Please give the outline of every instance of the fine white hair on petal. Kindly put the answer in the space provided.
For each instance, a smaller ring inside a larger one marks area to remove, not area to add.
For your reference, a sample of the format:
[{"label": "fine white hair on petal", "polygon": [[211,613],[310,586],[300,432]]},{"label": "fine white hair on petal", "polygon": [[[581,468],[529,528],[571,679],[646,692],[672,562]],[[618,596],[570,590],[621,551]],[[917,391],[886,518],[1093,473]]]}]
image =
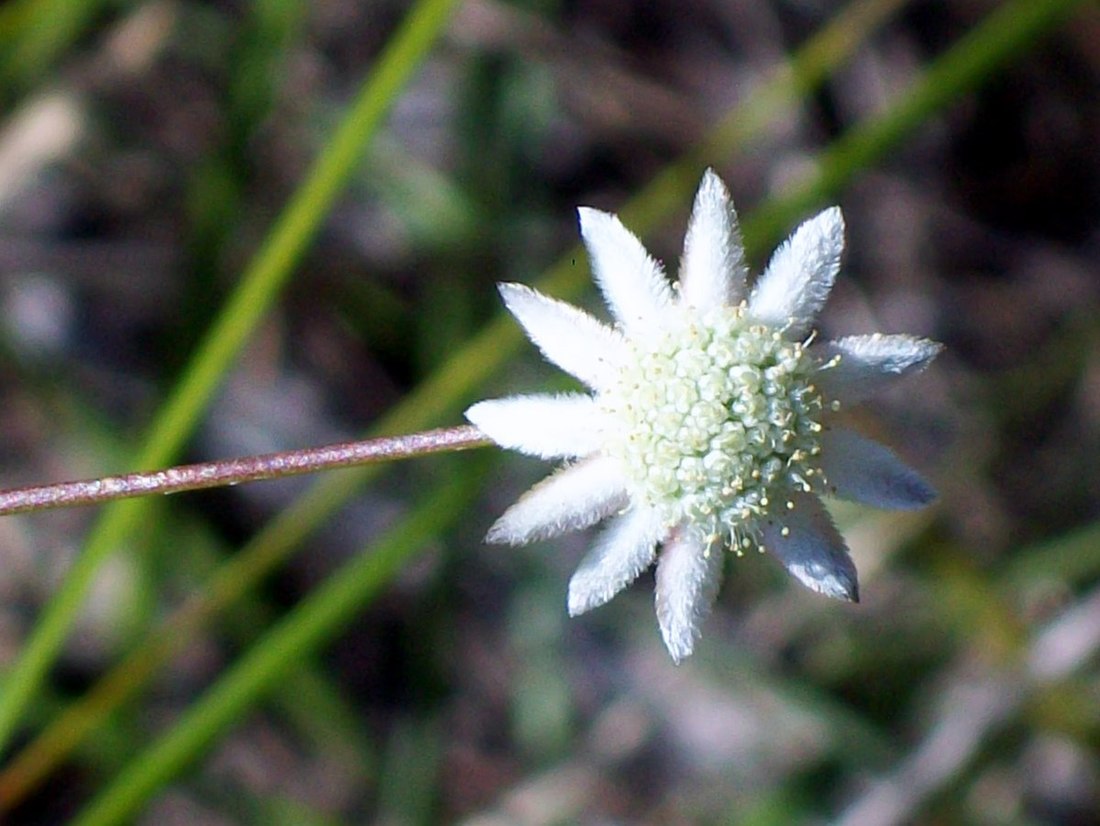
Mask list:
[{"label": "fine white hair on petal", "polygon": [[674,662],[678,663],[690,655],[699,636],[701,624],[710,610],[721,584],[724,553],[720,546],[709,546],[694,531],[682,527],[663,543],[658,559],[656,575],[656,611],[663,638]]},{"label": "fine white hair on petal", "polygon": [[629,500],[622,471],[617,461],[597,455],[560,469],[533,487],[505,512],[490,529],[486,538],[488,542],[516,545],[547,538],[588,527],[626,506]]},{"label": "fine white hair on petal", "polygon": [[576,616],[604,604],[633,581],[651,565],[656,554],[656,547],[664,530],[659,514],[654,510],[642,507],[634,507],[611,523],[585,557],[570,580],[568,596],[568,611],[571,616]]},{"label": "fine white hair on petal", "polygon": [[467,419],[498,445],[545,459],[582,457],[595,452],[600,448],[603,439],[602,414],[592,397],[582,394],[534,394],[479,402],[468,409],[465,414]]},{"label": "fine white hair on petal", "polygon": [[822,434],[822,468],[830,493],[836,496],[880,508],[904,510],[915,509],[925,506],[935,498],[935,490],[919,473],[905,464],[888,448],[847,429],[833,429]]},{"label": "fine white hair on petal", "polygon": [[727,188],[712,169],[708,169],[704,175],[696,197],[685,240],[679,276],[682,302],[700,310],[736,303],[744,293],[746,274],[742,244],[736,224],[736,217]]},{"label": "fine white hair on petal", "polygon": [[898,379],[924,369],[943,348],[938,342],[907,335],[874,334],[848,337],[823,343],[811,349],[815,358],[822,367],[815,382],[827,397],[838,399],[845,403],[857,403],[883,389]]},{"label": "fine white hair on petal", "polygon": [[813,494],[798,494],[791,497],[794,507],[765,521],[762,531],[763,546],[781,561],[790,573],[810,589],[827,596],[854,602],[859,601],[857,572],[847,550],[846,544],[819,500]]},{"label": "fine white hair on petal", "polygon": [[778,328],[785,328],[790,339],[802,338],[808,331],[828,296],[839,270],[844,244],[844,221],[839,207],[831,207],[804,223],[775,252],[765,271],[756,284],[749,301],[749,313],[753,318]]},{"label": "fine white hair on petal", "polygon": [[616,216],[594,209],[583,207],[578,210],[581,234],[588,252],[594,277],[613,315],[628,333],[639,333],[659,329],[668,324],[668,308],[673,302],[672,291],[659,263],[650,256],[637,237],[624,226]]},{"label": "fine white hair on petal", "polygon": [[503,283],[498,288],[506,306],[524,328],[530,338],[549,360],[593,389],[605,388],[612,380],[623,359],[625,344],[620,333],[572,305],[548,297],[534,290],[519,284]]}]

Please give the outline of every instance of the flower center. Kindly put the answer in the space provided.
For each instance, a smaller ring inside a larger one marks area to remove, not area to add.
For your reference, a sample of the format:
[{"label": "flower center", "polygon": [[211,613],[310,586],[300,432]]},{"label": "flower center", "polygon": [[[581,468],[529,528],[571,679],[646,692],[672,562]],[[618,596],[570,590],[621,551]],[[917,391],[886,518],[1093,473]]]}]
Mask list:
[{"label": "flower center", "polygon": [[637,499],[658,510],[670,526],[688,522],[699,529],[708,543],[723,541],[739,551],[756,543],[760,519],[776,506],[787,508],[790,490],[810,490],[819,468],[822,397],[812,382],[815,367],[801,343],[787,341],[778,330],[746,319],[744,306],[718,308],[650,341],[631,341],[634,356],[599,400],[611,423],[606,438],[607,451],[621,460]]}]

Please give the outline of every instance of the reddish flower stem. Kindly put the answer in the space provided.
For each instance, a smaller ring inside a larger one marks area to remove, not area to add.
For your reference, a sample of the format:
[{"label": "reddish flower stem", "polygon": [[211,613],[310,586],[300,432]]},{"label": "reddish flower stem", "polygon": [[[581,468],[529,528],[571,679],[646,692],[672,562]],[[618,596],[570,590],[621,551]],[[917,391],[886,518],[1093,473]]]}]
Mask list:
[{"label": "reddish flower stem", "polygon": [[490,441],[472,425],[439,429],[413,434],[342,443],[313,448],[186,465],[159,470],[0,491],[0,516],[68,507],[93,505],[115,500],[155,494],[166,494],[304,474],[441,452],[463,450],[490,445]]}]

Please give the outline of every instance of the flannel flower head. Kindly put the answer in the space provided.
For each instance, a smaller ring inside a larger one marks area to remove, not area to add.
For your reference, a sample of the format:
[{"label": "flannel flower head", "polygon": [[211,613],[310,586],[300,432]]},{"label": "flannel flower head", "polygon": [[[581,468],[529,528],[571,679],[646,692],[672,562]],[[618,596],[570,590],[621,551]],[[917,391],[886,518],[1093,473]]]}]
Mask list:
[{"label": "flannel flower head", "polygon": [[566,463],[513,504],[489,530],[488,541],[521,544],[588,527],[606,518],[612,519],[569,583],[568,610],[574,617],[608,601],[656,561],[656,613],[666,646],[677,663],[692,652],[701,624],[718,592],[726,549],[739,555],[752,548],[773,553],[802,584],[829,597],[858,601],[857,575],[845,544],[818,498],[823,493],[883,508],[910,509],[926,505],[935,495],[929,484],[885,447],[837,424],[836,412],[929,363],[941,345],[911,336],[876,334],[815,343],[812,325],[838,274],[844,241],[842,213],[834,206],[806,222],[779,248],[749,293],[742,247],[729,195],[721,180],[709,169],[701,182],[687,231],[678,284],[670,285],[660,266],[615,216],[588,208],[579,209],[580,227],[596,281],[616,322],[609,327],[581,310],[517,284],[499,285],[505,304],[547,359],[582,381],[593,393],[522,396],[479,402],[465,416],[499,446]]}]

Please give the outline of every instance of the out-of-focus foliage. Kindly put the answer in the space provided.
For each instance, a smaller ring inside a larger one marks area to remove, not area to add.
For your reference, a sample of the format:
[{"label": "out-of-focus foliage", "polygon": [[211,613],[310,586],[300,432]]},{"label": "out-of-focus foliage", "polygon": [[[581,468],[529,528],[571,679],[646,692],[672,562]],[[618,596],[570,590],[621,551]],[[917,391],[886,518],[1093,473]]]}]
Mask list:
[{"label": "out-of-focus foliage", "polygon": [[[691,193],[706,163],[730,182],[758,270],[775,238],[824,197],[843,206],[849,228],[847,264],[821,322],[829,336],[880,330],[923,333],[949,346],[934,368],[859,416],[940,486],[939,503],[913,516],[836,508],[861,572],[862,605],[842,607],[797,588],[768,557],[736,559],[696,655],[680,668],[669,663],[652,618],[648,583],[579,621],[565,618],[565,585],[588,540],[579,536],[522,549],[484,548],[483,530],[546,466],[490,452],[416,460],[384,472],[262,484],[147,503],[103,555],[78,618],[58,656],[41,644],[42,681],[0,684],[0,709],[18,710],[0,770],[3,823],[116,822],[130,812],[146,823],[739,823],[1090,822],[1100,818],[1097,649],[1100,644],[1099,302],[1100,294],[1100,17],[1091,3],[867,0],[860,2],[528,3],[363,3],[11,0],[0,12],[0,486],[118,472],[158,448],[150,427],[195,369],[214,323],[244,324],[252,306],[232,310],[231,295],[271,255],[287,279],[228,371],[217,368],[181,460],[317,445],[365,432],[452,424],[472,398],[545,387],[555,378],[499,312],[495,281],[545,282],[547,290],[574,294],[588,279],[576,246],[576,205],[622,210],[674,271]],[[0,520],[0,660],[26,676],[28,641],[46,639],[43,625],[98,515],[75,511]],[[334,207],[308,187],[349,127],[347,157],[330,171]],[[376,136],[354,118],[374,82],[383,128]]]}]

